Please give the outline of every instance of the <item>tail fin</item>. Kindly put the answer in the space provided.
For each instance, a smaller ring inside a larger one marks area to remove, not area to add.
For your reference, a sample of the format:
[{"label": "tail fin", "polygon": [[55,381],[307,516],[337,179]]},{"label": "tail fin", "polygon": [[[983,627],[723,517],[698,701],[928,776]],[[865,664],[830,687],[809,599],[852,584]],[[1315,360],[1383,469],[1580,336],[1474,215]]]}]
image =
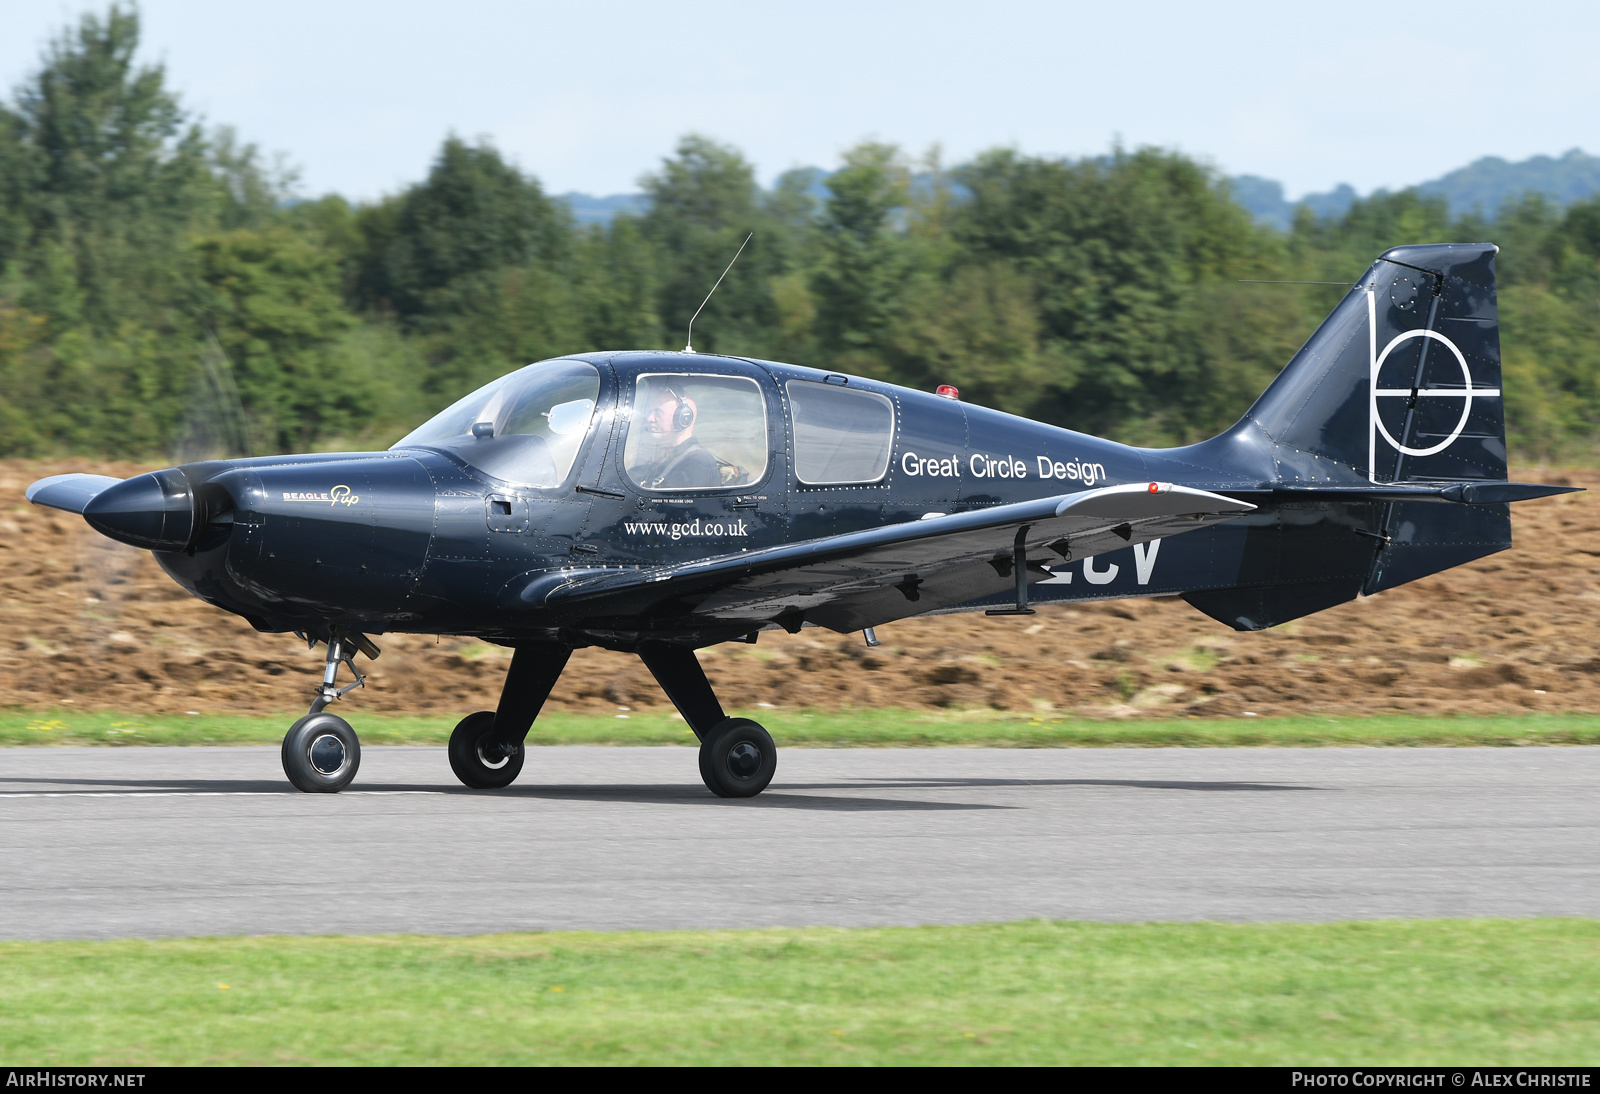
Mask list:
[{"label": "tail fin", "polygon": [[1504,483],[1507,471],[1494,263],[1498,248],[1488,243],[1396,247],[1379,258],[1234,428],[1201,446],[1225,465],[1255,477],[1275,498],[1238,530],[1247,536],[1238,586],[1187,594],[1193,606],[1238,629],[1261,629],[1510,547],[1509,506],[1502,500],[1484,504],[1458,503],[1514,493],[1512,487],[1434,490],[1459,502],[1401,500],[1406,484]]},{"label": "tail fin", "polygon": [[1276,449],[1277,479],[1286,483],[1357,479],[1373,484],[1452,481],[1505,481],[1507,474],[1494,262],[1499,249],[1490,243],[1394,247],[1378,259],[1234,429],[1261,431]]}]

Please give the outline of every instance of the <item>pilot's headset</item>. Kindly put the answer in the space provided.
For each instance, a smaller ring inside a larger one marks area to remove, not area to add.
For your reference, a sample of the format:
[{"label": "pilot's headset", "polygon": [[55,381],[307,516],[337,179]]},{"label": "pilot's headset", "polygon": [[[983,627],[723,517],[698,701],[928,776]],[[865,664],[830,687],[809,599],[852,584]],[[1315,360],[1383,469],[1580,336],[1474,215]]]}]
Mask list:
[{"label": "pilot's headset", "polygon": [[673,397],[677,404],[673,415],[671,432],[678,433],[688,429],[695,424],[697,417],[696,409],[683,392],[675,386],[669,385],[664,385],[662,390]]}]

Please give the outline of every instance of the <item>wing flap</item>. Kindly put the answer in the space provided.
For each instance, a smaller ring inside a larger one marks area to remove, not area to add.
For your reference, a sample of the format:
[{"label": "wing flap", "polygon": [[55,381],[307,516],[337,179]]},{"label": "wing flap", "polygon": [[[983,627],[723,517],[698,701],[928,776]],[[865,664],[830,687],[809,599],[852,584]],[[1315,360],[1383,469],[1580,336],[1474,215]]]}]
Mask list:
[{"label": "wing flap", "polygon": [[1255,508],[1249,503],[1192,488],[1157,483],[1116,486],[915,521],[696,562],[581,577],[541,593],[544,607],[586,615],[631,615],[688,611],[705,619],[754,624],[795,613],[843,631],[967,602],[1013,587],[1010,565],[1018,539],[1029,554],[1075,559],[1192,530],[1234,518]]}]

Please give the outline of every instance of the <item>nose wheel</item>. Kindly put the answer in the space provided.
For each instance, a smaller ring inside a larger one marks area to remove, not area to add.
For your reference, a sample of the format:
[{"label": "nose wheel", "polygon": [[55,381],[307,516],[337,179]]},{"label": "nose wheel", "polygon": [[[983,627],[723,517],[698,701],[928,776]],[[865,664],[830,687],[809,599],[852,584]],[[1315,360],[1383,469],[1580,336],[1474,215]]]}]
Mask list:
[{"label": "nose wheel", "polygon": [[776,770],[776,749],[772,738],[760,724],[748,719],[727,718],[704,735],[699,752],[700,772],[707,787],[719,797],[732,798],[752,797],[762,792],[770,782]]},{"label": "nose wheel", "polygon": [[[349,785],[360,768],[360,747],[358,737],[347,721],[323,709],[331,702],[341,698],[351,690],[364,684],[364,678],[354,665],[356,651],[374,659],[380,651],[363,635],[334,630],[327,639],[327,661],[324,676],[309,713],[291,726],[283,741],[281,754],[283,769],[291,784],[301,791],[311,793],[337,793]],[[336,687],[339,664],[347,664],[356,681],[343,688]],[[307,638],[313,645],[319,639]]]},{"label": "nose wheel", "polygon": [[360,764],[360,745],[356,734],[347,722],[335,715],[321,712],[305,716],[292,725],[282,744],[282,766],[291,783],[300,791],[312,793],[335,793],[343,789],[354,779]]}]

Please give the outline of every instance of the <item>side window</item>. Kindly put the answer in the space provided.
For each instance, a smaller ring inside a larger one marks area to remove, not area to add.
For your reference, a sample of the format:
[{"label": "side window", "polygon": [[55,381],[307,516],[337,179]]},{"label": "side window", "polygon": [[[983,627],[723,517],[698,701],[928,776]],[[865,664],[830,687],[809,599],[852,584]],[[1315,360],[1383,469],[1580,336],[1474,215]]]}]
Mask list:
[{"label": "side window", "polygon": [[734,487],[758,483],[766,473],[768,454],[765,405],[759,386],[748,377],[659,373],[639,375],[624,453],[624,467],[629,478],[638,486],[654,490],[690,490]]},{"label": "side window", "polygon": [[789,380],[786,386],[793,417],[796,476],[801,482],[812,485],[870,483],[881,479],[886,472],[892,448],[894,425],[893,406],[889,399],[877,393],[809,381]]}]

